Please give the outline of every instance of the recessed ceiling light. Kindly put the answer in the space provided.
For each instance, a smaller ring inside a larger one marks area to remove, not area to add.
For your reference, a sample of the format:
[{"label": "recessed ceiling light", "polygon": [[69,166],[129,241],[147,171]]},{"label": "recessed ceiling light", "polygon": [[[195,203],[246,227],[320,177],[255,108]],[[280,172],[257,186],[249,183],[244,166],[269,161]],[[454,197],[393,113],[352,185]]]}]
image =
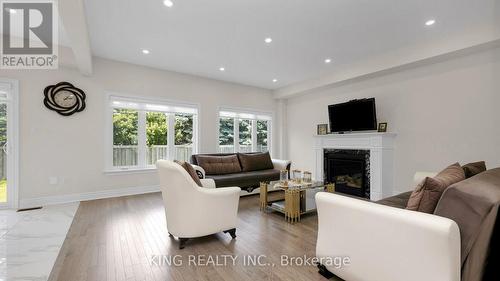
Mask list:
[{"label": "recessed ceiling light", "polygon": [[169,7],[169,8],[173,6],[173,2],[170,0],[164,0],[163,3],[165,6]]},{"label": "recessed ceiling light", "polygon": [[276,79],[273,79],[272,82],[275,83],[279,80]]},{"label": "recessed ceiling light", "polygon": [[433,19],[426,21],[425,24],[426,26],[430,26],[435,24],[436,21]]},{"label": "recessed ceiling light", "polygon": [[150,51],[146,49],[142,49],[142,53],[145,54],[149,54],[150,52]]},{"label": "recessed ceiling light", "polygon": [[220,67],[219,70],[220,71],[222,72],[226,70],[225,69],[224,67]]},{"label": "recessed ceiling light", "polygon": [[14,9],[8,9],[8,10],[11,14],[15,14],[18,12]]},{"label": "recessed ceiling light", "polygon": [[265,43],[269,43],[268,44],[272,42],[272,38],[268,38],[270,37],[266,38],[265,37],[265,41],[264,39]]},{"label": "recessed ceiling light", "polygon": [[328,58],[323,61],[327,64],[331,63],[331,60],[332,59]]}]

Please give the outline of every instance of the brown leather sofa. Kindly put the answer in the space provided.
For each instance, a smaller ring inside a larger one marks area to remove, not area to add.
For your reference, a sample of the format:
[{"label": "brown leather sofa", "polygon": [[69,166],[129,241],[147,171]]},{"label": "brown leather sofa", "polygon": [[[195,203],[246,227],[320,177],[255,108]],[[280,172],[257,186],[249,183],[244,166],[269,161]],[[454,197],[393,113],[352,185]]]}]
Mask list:
[{"label": "brown leather sofa", "polygon": [[[443,194],[433,214],[454,220],[459,227],[461,239],[461,281],[480,281],[499,280],[500,272],[500,218],[499,214],[500,204],[500,167],[483,172],[463,181],[457,183],[447,188]],[[406,192],[375,202],[384,205],[404,209],[412,192]]]},{"label": "brown leather sofa", "polygon": [[251,192],[260,185],[260,182],[267,181],[279,180],[280,176],[280,170],[286,170],[290,171],[291,162],[286,160],[272,159],[267,151],[264,153],[227,153],[205,154],[196,154],[191,156],[191,162],[201,178],[210,178],[214,180],[217,188],[224,187],[236,186],[248,192]]}]

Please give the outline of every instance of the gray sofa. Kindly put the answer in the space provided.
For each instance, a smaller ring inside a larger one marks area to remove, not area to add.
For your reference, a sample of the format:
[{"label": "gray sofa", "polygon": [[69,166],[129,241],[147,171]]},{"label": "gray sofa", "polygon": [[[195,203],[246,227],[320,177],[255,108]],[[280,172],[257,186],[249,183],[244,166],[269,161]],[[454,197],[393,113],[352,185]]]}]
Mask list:
[{"label": "gray sofa", "polygon": [[200,176],[213,179],[217,188],[222,187],[237,186],[244,190],[251,192],[260,185],[260,182],[279,180],[280,176],[280,170],[290,170],[291,162],[286,160],[272,159],[267,151],[264,153],[226,153],[204,154],[196,154],[191,156],[191,161]]}]

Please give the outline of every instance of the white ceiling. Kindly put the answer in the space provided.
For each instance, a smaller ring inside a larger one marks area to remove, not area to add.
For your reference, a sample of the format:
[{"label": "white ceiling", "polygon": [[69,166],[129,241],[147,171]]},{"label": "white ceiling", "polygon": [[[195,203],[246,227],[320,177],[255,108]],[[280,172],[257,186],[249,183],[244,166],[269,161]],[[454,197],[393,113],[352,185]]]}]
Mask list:
[{"label": "white ceiling", "polygon": [[[214,0],[172,0],[174,5],[171,9],[163,5],[163,0],[84,0],[93,55],[111,59],[265,88],[275,89],[333,72],[344,66],[367,59],[373,56],[418,44],[422,44],[490,27],[498,20],[500,0],[441,0],[437,1],[405,0]],[[428,28],[424,23],[429,19],[436,19],[436,24]],[[274,39],[270,45],[263,42],[266,36]],[[324,64],[324,58],[332,58],[332,63]],[[149,55],[142,54],[141,49],[151,50]],[[218,70],[222,66],[226,67],[225,73]],[[273,78],[279,79],[277,83],[272,82]]]}]

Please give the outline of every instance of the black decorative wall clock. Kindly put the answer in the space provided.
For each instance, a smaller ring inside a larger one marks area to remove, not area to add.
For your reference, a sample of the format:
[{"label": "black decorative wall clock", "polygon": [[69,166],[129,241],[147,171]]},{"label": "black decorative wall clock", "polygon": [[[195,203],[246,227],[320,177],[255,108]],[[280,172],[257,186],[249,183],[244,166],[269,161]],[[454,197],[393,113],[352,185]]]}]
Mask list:
[{"label": "black decorative wall clock", "polygon": [[85,100],[86,96],[84,92],[80,89],[75,87],[70,83],[66,82],[61,82],[54,85],[47,86],[44,90],[44,103],[47,108],[51,110],[55,111],[61,115],[65,116],[69,116],[75,113],[83,111],[85,108]]}]

